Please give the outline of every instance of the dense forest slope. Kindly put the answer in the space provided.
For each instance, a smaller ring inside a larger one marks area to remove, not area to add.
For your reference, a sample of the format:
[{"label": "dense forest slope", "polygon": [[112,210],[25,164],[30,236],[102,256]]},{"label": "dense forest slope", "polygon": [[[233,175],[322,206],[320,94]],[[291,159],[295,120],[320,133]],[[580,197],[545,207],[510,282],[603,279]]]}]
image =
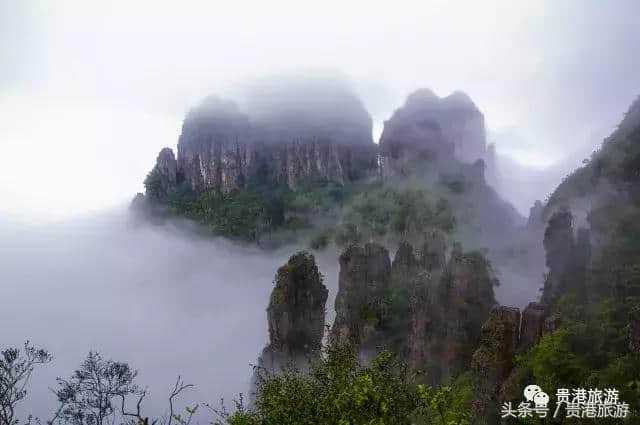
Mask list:
[{"label": "dense forest slope", "polygon": [[[619,398],[629,405],[629,423],[637,423],[639,419],[640,387],[639,328],[640,290],[640,201],[638,189],[640,174],[640,100],[635,100],[619,126],[583,166],[565,178],[544,205],[539,203],[533,208],[529,223],[532,232],[539,235],[545,248],[547,272],[544,279],[543,292],[539,303],[532,303],[522,312],[520,347],[505,359],[513,366],[512,370],[493,377],[493,394],[489,410],[484,410],[487,423],[497,423],[497,407],[501,401],[520,399],[522,388],[534,382],[549,392],[552,404],[557,403],[555,391],[560,388],[611,388],[619,390]],[[600,418],[598,423],[618,423],[619,418]],[[503,354],[510,345],[498,338]],[[550,423],[564,423],[567,419],[559,416]],[[578,423],[588,423],[588,417],[583,417]]]}]

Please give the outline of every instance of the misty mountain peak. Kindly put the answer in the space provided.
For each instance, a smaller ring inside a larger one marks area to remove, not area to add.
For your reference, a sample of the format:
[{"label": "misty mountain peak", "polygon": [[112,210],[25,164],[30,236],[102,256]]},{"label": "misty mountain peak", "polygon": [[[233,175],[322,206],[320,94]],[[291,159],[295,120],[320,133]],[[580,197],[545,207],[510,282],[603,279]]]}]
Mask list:
[{"label": "misty mountain peak", "polygon": [[264,80],[252,87],[240,108],[236,103],[214,96],[208,97],[186,115],[178,143],[176,181],[178,185],[184,184],[196,193],[214,189],[227,193],[243,188],[250,180],[283,184],[293,189],[308,180],[322,180],[340,185],[375,171],[375,145],[372,138],[372,120],[362,103],[345,82],[333,79],[325,80],[317,78],[281,78]]},{"label": "misty mountain peak", "polygon": [[417,159],[432,158],[448,158],[452,156],[467,163],[472,163],[479,159],[484,159],[486,155],[486,134],[483,114],[477,108],[469,96],[459,90],[444,98],[440,98],[430,89],[423,88],[411,93],[402,107],[396,110],[390,119],[386,121],[380,141],[383,160],[383,174],[388,176],[404,172],[408,164]]},{"label": "misty mountain peak", "polygon": [[187,117],[194,117],[203,116],[216,117],[231,116],[239,114],[239,109],[235,102],[226,100],[215,95],[207,96],[197,107],[191,109]]},{"label": "misty mountain peak", "polygon": [[418,108],[426,106],[431,106],[439,104],[440,98],[430,89],[426,88],[422,88],[413,92],[407,96],[404,107],[408,109]]},{"label": "misty mountain peak", "polygon": [[182,134],[185,140],[195,138],[203,134],[216,135],[221,138],[223,134],[236,133],[242,131],[247,132],[249,127],[249,120],[247,116],[240,111],[236,103],[221,98],[216,96],[209,96],[202,101],[199,105],[191,109],[187,114],[183,123]]},{"label": "misty mountain peak", "polygon": [[260,129],[260,139],[273,143],[294,139],[307,138],[319,138],[331,140],[339,144],[372,144],[372,119],[362,102],[345,81],[337,78],[329,78],[293,76],[264,80],[254,85],[249,91],[246,103],[246,108],[254,126]]},{"label": "misty mountain peak", "polygon": [[478,108],[469,95],[464,92],[460,91],[455,91],[441,100],[445,108],[458,109],[464,109],[480,113]]}]

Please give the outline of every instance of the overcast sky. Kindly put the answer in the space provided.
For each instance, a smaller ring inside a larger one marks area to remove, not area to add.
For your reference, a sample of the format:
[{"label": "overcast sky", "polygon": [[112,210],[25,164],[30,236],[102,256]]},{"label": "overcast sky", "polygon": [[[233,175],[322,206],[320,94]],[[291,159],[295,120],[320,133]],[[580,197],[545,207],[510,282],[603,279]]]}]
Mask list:
[{"label": "overcast sky", "polygon": [[232,95],[239,86],[253,77],[284,71],[327,70],[343,72],[350,78],[373,116],[376,131],[413,88],[429,87],[442,96],[458,89],[466,91],[485,114],[491,140],[496,141],[498,151],[538,168],[568,159],[578,162],[612,129],[635,96],[640,93],[639,1],[394,1],[202,1],[56,1],[0,0],[0,144],[3,159],[0,171],[0,214],[15,217],[58,218],[104,208],[133,197],[161,146],[175,147],[183,115],[188,107],[209,94]]}]

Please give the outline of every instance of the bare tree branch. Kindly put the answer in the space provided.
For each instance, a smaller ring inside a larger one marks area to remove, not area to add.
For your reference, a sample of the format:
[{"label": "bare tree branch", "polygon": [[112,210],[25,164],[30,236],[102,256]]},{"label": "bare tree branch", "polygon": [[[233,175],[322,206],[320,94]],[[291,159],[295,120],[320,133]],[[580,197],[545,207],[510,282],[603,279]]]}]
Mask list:
[{"label": "bare tree branch", "polygon": [[169,404],[170,408],[169,417],[167,425],[171,425],[174,417],[174,411],[173,402],[174,398],[180,394],[184,389],[190,388],[194,386],[193,384],[185,384],[180,375],[178,375],[174,388],[169,398]]}]

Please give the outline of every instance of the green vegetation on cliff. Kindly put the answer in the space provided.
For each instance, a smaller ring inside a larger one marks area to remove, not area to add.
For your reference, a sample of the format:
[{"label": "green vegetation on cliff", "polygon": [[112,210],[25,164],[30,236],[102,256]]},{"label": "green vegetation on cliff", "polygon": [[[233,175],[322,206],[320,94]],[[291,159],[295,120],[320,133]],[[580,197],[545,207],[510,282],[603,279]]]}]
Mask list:
[{"label": "green vegetation on cliff", "polygon": [[215,425],[329,425],[371,424],[380,425],[410,424],[459,425],[469,424],[468,405],[471,395],[468,379],[465,375],[457,381],[434,390],[414,383],[404,364],[389,352],[382,352],[368,365],[361,365],[354,350],[348,346],[332,344],[325,351],[325,356],[313,366],[309,374],[303,374],[291,368],[285,368],[277,373],[264,372],[260,374],[254,409],[249,409],[239,403],[238,410],[231,415],[221,411],[221,417]]},{"label": "green vegetation on cliff", "polygon": [[312,249],[322,249],[333,243],[340,246],[371,241],[396,243],[401,240],[435,229],[440,229],[457,240],[481,239],[515,225],[519,218],[515,210],[502,201],[484,180],[482,164],[464,164],[454,159],[440,160],[432,158],[414,161],[404,174],[383,179],[370,177],[338,184],[319,178],[304,179],[293,189],[284,184],[266,180],[252,179],[227,192],[212,188],[201,191],[194,190],[185,180],[172,186],[162,167],[156,166],[145,180],[148,201],[166,216],[186,217],[203,225],[214,234],[245,241],[278,243],[301,239],[307,241]]},{"label": "green vegetation on cliff", "polygon": [[[610,300],[587,306],[577,302],[576,298],[568,295],[561,298],[556,305],[556,313],[561,319],[561,326],[542,337],[539,343],[517,357],[513,383],[517,389],[535,383],[548,390],[552,405],[556,405],[555,391],[559,388],[614,388],[620,392],[620,400],[630,405],[630,420],[635,421],[640,420],[640,357],[629,350],[629,313],[638,300],[629,299],[625,302]],[[618,423],[613,420],[602,419],[600,423]],[[552,423],[562,423],[563,417]]]},{"label": "green vegetation on cliff", "polygon": [[[400,239],[410,233],[437,227],[449,233],[454,229],[456,221],[448,201],[443,197],[435,198],[425,189],[402,188],[377,182],[371,183],[356,183],[343,186],[325,182],[308,183],[294,190],[282,185],[251,183],[241,190],[225,193],[213,190],[197,194],[183,184],[167,196],[165,203],[173,214],[189,218],[208,227],[213,234],[249,241],[259,241],[270,234],[303,232],[311,234],[311,248],[322,249],[333,240],[341,246],[373,239],[393,238]],[[153,179],[157,173],[151,172],[146,180],[147,190],[154,193],[163,191],[160,182]]]},{"label": "green vegetation on cliff", "polygon": [[330,183],[319,183],[305,186],[292,190],[283,185],[250,182],[244,189],[227,193],[211,190],[198,194],[183,185],[168,197],[167,204],[176,215],[187,217],[207,226],[214,234],[249,241],[258,241],[266,235],[276,232],[305,230],[312,227],[312,221],[317,216],[327,216],[331,218],[332,211],[339,207],[352,195],[350,189]]},{"label": "green vegetation on cliff", "polygon": [[[630,405],[630,418],[624,423],[637,423],[640,419],[640,322],[637,314],[640,304],[640,188],[640,99],[636,99],[617,129],[582,167],[567,177],[550,197],[541,217],[548,224],[544,237],[549,272],[546,277],[543,300],[546,305],[546,330],[538,343],[518,356],[509,387],[520,388],[535,382],[550,393],[551,404],[555,405],[555,391],[559,388],[612,388],[620,391],[620,400]],[[564,423],[570,420],[558,419],[543,421],[530,420],[526,423]],[[597,423],[620,423],[613,419],[599,419]],[[576,419],[574,423],[589,423],[589,419]]]},{"label": "green vegetation on cliff", "polygon": [[427,229],[436,228],[449,232],[455,227],[455,218],[446,199],[440,198],[434,202],[425,190],[417,189],[401,189],[391,186],[383,186],[361,194],[350,204],[344,217],[336,231],[336,242],[341,245],[345,245],[389,237],[398,240],[406,238],[412,232],[420,233]]}]

